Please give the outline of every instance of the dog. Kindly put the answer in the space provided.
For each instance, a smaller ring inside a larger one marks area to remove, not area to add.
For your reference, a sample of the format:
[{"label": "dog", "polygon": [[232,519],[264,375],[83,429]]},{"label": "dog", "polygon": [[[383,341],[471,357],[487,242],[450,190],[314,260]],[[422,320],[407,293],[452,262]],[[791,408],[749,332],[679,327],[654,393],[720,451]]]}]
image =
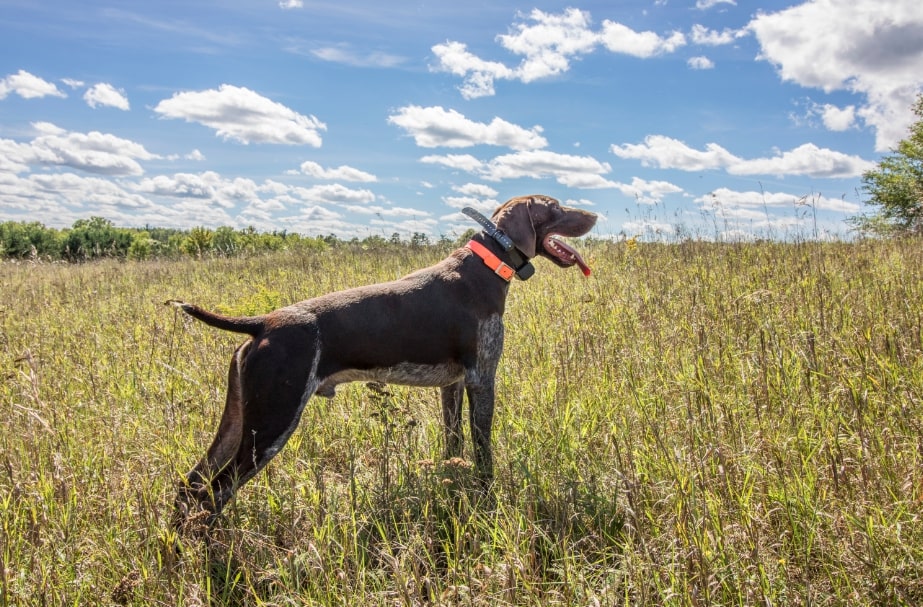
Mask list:
[{"label": "dog", "polygon": [[229,366],[225,408],[215,436],[207,452],[180,484],[175,502],[174,523],[179,526],[190,517],[203,514],[211,524],[239,488],[263,468],[280,451],[297,426],[306,403],[314,394],[331,399],[340,383],[363,381],[441,388],[446,458],[461,456],[463,439],[461,420],[463,396],[467,392],[475,465],[479,480],[488,487],[493,479],[491,439],[496,373],[504,341],[503,315],[511,277],[532,275],[529,260],[539,255],[564,268],[577,265],[588,275],[590,270],[578,252],[557,237],[583,237],[598,219],[594,213],[562,206],[550,196],[535,195],[513,198],[496,209],[490,222],[481,216],[485,230],[473,236],[469,243],[438,263],[397,280],[330,293],[254,317],[227,317],[177,300],[168,301],[192,317],[214,327],[251,336],[234,353]]}]

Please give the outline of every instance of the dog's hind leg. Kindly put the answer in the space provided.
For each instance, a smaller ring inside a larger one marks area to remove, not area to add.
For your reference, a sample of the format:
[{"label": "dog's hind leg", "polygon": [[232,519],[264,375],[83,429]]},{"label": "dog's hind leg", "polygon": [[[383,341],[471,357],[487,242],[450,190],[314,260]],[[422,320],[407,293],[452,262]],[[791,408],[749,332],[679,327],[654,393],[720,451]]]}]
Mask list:
[{"label": "dog's hind leg", "polygon": [[199,509],[209,513],[208,523],[215,518],[238,489],[262,469],[282,448],[297,426],[304,406],[317,389],[318,383],[316,376],[319,351],[294,351],[289,354],[265,347],[268,341],[258,339],[239,350],[229,375],[228,402],[217,434],[206,456],[192,471],[177,501],[179,507],[182,502],[198,504]]},{"label": "dog's hind leg", "polygon": [[215,485],[215,479],[231,462],[239,448],[243,416],[243,405],[240,381],[240,358],[245,355],[250,342],[246,342],[236,350],[230,364],[228,374],[226,403],[217,432],[206,454],[187,475],[180,484],[175,502],[174,525],[179,526],[199,512],[206,512],[211,519],[220,509],[218,496],[227,489]]}]

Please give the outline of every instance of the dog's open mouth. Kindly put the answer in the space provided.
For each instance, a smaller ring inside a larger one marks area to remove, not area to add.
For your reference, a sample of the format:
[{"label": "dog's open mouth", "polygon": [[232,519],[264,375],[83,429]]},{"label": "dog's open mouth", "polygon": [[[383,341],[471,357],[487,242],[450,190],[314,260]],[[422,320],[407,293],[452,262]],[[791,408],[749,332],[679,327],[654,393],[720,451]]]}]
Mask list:
[{"label": "dog's open mouth", "polygon": [[585,276],[590,276],[591,270],[582,257],[575,249],[563,241],[558,235],[550,234],[543,239],[543,246],[546,252],[552,256],[563,266],[567,266],[578,265]]}]

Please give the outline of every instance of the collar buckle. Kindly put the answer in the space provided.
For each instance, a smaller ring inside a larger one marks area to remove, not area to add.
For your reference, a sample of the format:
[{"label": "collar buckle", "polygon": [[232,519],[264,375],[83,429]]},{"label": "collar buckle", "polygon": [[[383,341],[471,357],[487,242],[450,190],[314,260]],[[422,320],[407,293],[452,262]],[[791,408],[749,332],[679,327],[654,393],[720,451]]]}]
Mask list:
[{"label": "collar buckle", "polygon": [[470,240],[466,245],[471,251],[481,258],[485,265],[506,282],[510,282],[514,275],[516,275],[516,270],[501,260],[484,246],[474,240]]}]

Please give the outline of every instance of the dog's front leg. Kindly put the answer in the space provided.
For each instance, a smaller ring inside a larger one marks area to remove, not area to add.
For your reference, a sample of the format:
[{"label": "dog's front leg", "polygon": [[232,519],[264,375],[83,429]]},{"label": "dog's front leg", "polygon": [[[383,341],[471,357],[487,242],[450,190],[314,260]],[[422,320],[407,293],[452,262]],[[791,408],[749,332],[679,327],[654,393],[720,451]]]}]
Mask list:
[{"label": "dog's front leg", "polygon": [[460,381],[441,388],[442,410],[445,435],[445,441],[444,454],[446,459],[462,456],[462,449],[463,435],[461,425],[461,413],[464,395],[464,381]]},{"label": "dog's front leg", "polygon": [[491,443],[491,432],[494,409],[494,379],[484,377],[480,383],[466,386],[469,403],[469,412],[471,433],[474,447],[475,463],[481,482],[485,485],[489,485],[493,479],[493,467]]}]

